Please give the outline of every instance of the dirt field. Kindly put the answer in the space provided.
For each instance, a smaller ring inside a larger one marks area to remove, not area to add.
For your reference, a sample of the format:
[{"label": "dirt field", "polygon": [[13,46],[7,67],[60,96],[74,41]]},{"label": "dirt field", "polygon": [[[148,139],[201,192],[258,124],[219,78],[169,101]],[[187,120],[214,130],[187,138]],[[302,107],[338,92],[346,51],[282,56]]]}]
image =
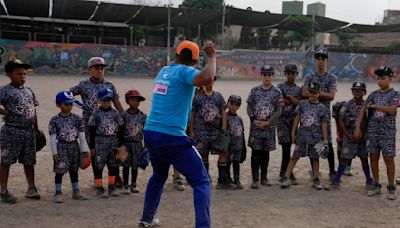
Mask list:
[{"label": "dirt field", "polygon": [[[250,189],[251,176],[250,165],[250,152],[241,170],[241,179],[245,189],[229,191],[212,190],[212,227],[399,227],[400,217],[400,201],[390,201],[386,199],[386,170],[382,161],[381,168],[382,196],[368,197],[364,188],[364,176],[358,160],[353,162],[353,177],[344,177],[341,189],[337,191],[316,191],[311,188],[308,175],[309,159],[300,160],[295,170],[300,185],[281,191],[278,180],[281,158],[281,151],[279,145],[276,151],[272,152],[268,173],[268,177],[273,186],[254,190]],[[82,192],[89,196],[91,200],[78,202],[71,199],[71,187],[68,174],[64,178],[63,190],[66,201],[63,205],[53,203],[54,185],[50,147],[48,144],[38,155],[36,170],[37,185],[42,195],[41,201],[34,201],[23,198],[27,187],[22,165],[12,165],[9,182],[9,190],[18,197],[19,203],[12,205],[0,203],[0,227],[137,227],[143,204],[145,187],[151,171],[151,167],[144,172],[140,171],[138,181],[141,193],[133,195],[104,199],[95,198],[91,168],[80,172],[80,181]],[[178,192],[173,189],[171,177],[167,182],[157,216],[164,227],[194,227],[194,214],[192,192],[189,186],[185,192]],[[53,76],[29,76],[26,83],[34,90],[40,103],[38,111],[40,129],[47,131],[48,120],[58,111],[54,103],[56,93],[77,84],[83,77]],[[142,110],[148,114],[151,98],[151,90],[152,80],[138,79],[110,78],[122,96],[129,89],[136,88],[148,99],[140,105]],[[217,81],[215,89],[223,94],[226,99],[231,94],[240,95],[245,101],[251,88],[257,85],[258,81]],[[339,83],[336,100],[349,100],[351,83]],[[327,161],[321,161],[322,182],[328,184],[328,168]],[[210,173],[215,181],[217,177],[216,157],[211,157]],[[245,114],[245,105],[239,111],[245,122],[247,139],[248,135],[249,121]],[[0,80],[0,85],[8,84],[8,79],[3,76]],[[376,88],[376,84],[368,83],[368,92]],[[399,158],[395,163],[399,167]],[[397,83],[394,88],[400,89]],[[75,109],[80,115],[81,110]]]}]

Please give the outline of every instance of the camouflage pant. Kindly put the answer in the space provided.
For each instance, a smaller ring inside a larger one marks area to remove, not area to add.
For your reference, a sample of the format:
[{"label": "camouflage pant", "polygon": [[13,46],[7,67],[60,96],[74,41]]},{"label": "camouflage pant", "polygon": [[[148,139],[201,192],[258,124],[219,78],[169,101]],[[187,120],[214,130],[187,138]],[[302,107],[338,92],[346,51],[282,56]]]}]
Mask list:
[{"label": "camouflage pant", "polygon": [[58,154],[60,158],[60,162],[54,163],[54,172],[58,174],[63,174],[67,172],[68,171],[73,172],[77,172],[79,168],[80,158],[80,149],[79,145],[77,141],[73,142],[58,142],[57,144],[57,148]]},{"label": "camouflage pant", "polygon": [[1,164],[4,165],[10,165],[16,163],[16,161],[25,165],[32,166],[36,164],[36,148],[35,133],[34,128],[18,128],[6,125],[1,128],[0,136]]},{"label": "camouflage pant", "polygon": [[297,143],[294,150],[292,157],[297,158],[301,157],[305,157],[307,156],[312,159],[317,158],[319,158],[318,154],[314,148],[314,146],[313,144]]},{"label": "camouflage pant", "polygon": [[216,140],[205,139],[204,139],[197,141],[197,142],[196,146],[195,146],[202,157],[207,157],[211,151],[212,149],[212,143]]},{"label": "camouflage pant", "polygon": [[137,142],[138,141],[125,141],[125,144],[128,150],[128,156],[127,158],[122,165],[125,167],[132,167],[133,169],[137,169],[138,167],[138,160],[140,156],[143,151],[143,146],[141,141]]},{"label": "camouflage pant", "polygon": [[291,143],[291,132],[293,120],[287,118],[281,117],[282,118],[278,120],[277,124],[277,128],[278,140],[279,144]]},{"label": "camouflage pant", "polygon": [[251,136],[249,137],[248,146],[254,150],[263,151],[272,151],[276,149],[276,145],[275,134],[273,134],[273,137],[263,138],[258,138]]},{"label": "camouflage pant", "polygon": [[367,144],[367,151],[369,154],[380,153],[380,151],[382,151],[382,155],[386,157],[395,157],[396,155],[396,142],[395,133],[391,136],[387,135],[387,137],[369,137],[366,144]]},{"label": "camouflage pant", "polygon": [[360,139],[360,141],[358,142],[351,141],[347,136],[344,136],[343,139],[342,148],[342,152],[340,156],[341,158],[346,159],[352,159],[356,157],[357,156],[361,158],[366,158],[368,157],[368,153],[366,151],[366,139],[364,138]]},{"label": "camouflage pant", "polygon": [[96,152],[95,157],[95,164],[96,168],[101,169],[105,168],[104,167],[106,163],[108,167],[118,167],[120,164],[120,160],[119,162],[116,158],[116,149],[118,146],[118,140],[117,136],[96,136],[95,141],[95,148]]}]

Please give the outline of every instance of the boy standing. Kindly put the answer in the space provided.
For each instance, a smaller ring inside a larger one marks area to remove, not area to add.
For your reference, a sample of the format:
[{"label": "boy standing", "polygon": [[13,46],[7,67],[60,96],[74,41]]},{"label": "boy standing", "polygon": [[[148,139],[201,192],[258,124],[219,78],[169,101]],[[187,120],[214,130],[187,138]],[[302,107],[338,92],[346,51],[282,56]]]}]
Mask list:
[{"label": "boy standing", "polygon": [[269,161],[269,152],[276,149],[275,134],[275,122],[277,121],[281,114],[284,103],[282,95],[280,90],[274,86],[272,84],[274,73],[274,67],[267,65],[261,67],[261,74],[263,77],[263,83],[260,85],[252,89],[247,100],[248,105],[247,108],[247,112],[251,120],[250,133],[248,144],[252,149],[251,165],[253,181],[251,185],[252,189],[259,189],[260,173],[261,168],[261,185],[271,186],[267,178],[267,172]]},{"label": "boy standing", "polygon": [[391,80],[394,75],[390,67],[382,66],[374,72],[378,77],[378,83],[379,89],[372,92],[365,101],[364,106],[361,110],[356,123],[356,127],[354,137],[356,140],[360,140],[362,135],[361,129],[363,121],[366,117],[366,111],[367,109],[368,116],[367,151],[370,156],[371,168],[373,176],[373,183],[368,193],[370,197],[381,193],[381,185],[379,182],[379,163],[380,153],[382,153],[387,170],[388,184],[387,188],[388,192],[387,198],[391,200],[396,199],[395,172],[395,165],[394,158],[396,155],[396,121],[397,107],[399,103],[399,93],[393,89],[390,85]]},{"label": "boy standing", "polygon": [[0,183],[1,191],[0,195],[3,202],[12,204],[17,202],[17,198],[9,192],[7,186],[10,166],[18,161],[24,165],[25,174],[28,184],[28,190],[25,196],[32,199],[40,199],[40,195],[35,185],[34,166],[36,163],[36,134],[38,130],[36,111],[35,107],[39,105],[34,93],[30,88],[24,86],[26,78],[27,70],[32,66],[22,63],[19,59],[15,59],[6,63],[4,68],[7,75],[12,82],[0,88],[0,105],[4,106],[0,110],[0,114],[4,115],[5,125],[1,128],[0,139],[1,160],[0,165]]}]

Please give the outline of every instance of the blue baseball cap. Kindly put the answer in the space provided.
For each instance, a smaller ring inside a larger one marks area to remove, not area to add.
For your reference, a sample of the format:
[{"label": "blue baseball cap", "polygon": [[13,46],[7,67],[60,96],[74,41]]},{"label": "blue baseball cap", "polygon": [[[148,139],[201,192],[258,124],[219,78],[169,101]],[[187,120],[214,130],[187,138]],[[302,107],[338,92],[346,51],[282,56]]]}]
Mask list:
[{"label": "blue baseball cap", "polygon": [[261,68],[261,73],[274,73],[274,68],[272,66],[268,65],[263,65]]},{"label": "blue baseball cap", "polygon": [[67,104],[71,104],[76,102],[76,100],[75,100],[72,92],[68,91],[59,91],[61,92],[57,93],[56,98],[56,104],[64,103]]},{"label": "blue baseball cap", "polygon": [[111,98],[112,100],[114,93],[113,95],[113,91],[110,89],[105,89],[103,90],[99,92],[98,91],[97,97],[98,95],[98,99],[102,101],[108,99],[106,98]]}]

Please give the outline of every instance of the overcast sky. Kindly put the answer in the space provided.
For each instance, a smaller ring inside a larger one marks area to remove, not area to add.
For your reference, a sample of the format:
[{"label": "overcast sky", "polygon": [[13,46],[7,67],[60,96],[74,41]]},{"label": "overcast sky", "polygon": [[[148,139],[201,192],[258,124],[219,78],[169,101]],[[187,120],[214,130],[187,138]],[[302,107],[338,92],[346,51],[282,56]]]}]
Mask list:
[{"label": "overcast sky", "polygon": [[[326,16],[331,18],[353,23],[370,24],[375,24],[376,21],[381,22],[384,14],[384,10],[391,9],[400,10],[400,0],[319,0],[326,4]],[[244,9],[251,6],[254,11],[259,11],[263,12],[268,9],[272,13],[281,13],[282,9],[282,0],[225,0],[226,4],[232,5],[235,7]],[[151,5],[157,4],[161,5],[164,4],[168,4],[168,0],[100,0],[117,3],[123,3],[144,2]],[[303,0],[304,4],[304,13],[306,13],[307,4],[318,2],[315,0]],[[171,0],[175,7],[182,3],[182,0]]]}]

